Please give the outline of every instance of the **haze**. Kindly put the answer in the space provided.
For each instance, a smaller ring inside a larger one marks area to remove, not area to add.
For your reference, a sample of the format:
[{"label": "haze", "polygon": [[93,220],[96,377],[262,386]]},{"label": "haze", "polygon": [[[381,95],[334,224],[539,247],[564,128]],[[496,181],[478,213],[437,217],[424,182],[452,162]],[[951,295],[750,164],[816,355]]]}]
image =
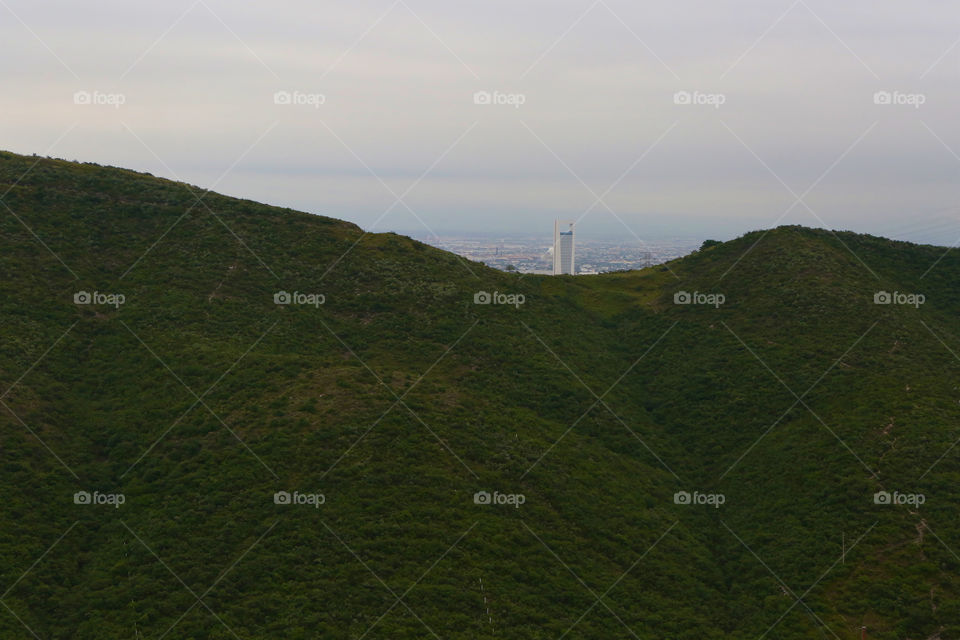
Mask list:
[{"label": "haze", "polygon": [[[749,230],[790,223],[852,230],[936,244],[953,244],[960,236],[960,208],[956,205],[960,144],[957,122],[960,13],[952,2],[832,2],[822,0],[654,3],[610,0],[455,3],[420,0],[238,4],[212,0],[149,3],[0,1],[0,39],[3,43],[2,149],[140,169],[233,195],[350,220],[371,231],[549,233],[554,218],[579,219],[581,232],[641,238],[672,233],[730,238]],[[484,91],[505,104],[482,104]],[[86,91],[94,105],[74,96]]]}]

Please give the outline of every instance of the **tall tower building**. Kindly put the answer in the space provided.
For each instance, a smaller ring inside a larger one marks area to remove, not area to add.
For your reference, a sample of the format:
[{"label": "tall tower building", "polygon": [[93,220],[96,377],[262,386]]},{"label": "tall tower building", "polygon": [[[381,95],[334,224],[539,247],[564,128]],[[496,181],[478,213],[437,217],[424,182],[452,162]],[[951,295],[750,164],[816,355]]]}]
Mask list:
[{"label": "tall tower building", "polygon": [[554,275],[568,274],[572,275],[575,273],[574,262],[574,227],[575,221],[556,220],[554,234],[553,271]]}]

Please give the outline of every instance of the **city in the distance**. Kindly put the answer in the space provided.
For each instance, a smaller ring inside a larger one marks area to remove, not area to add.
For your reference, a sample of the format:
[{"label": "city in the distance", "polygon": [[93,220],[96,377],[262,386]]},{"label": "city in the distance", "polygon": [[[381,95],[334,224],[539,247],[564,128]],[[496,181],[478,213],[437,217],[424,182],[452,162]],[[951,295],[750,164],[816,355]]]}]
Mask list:
[{"label": "city in the distance", "polygon": [[[627,234],[617,237],[606,235],[588,235],[587,225],[570,224],[568,230],[571,235],[562,239],[554,229],[545,229],[544,234],[518,233],[501,235],[477,232],[448,232],[438,235],[421,230],[406,233],[415,239],[500,270],[545,275],[585,275],[638,269],[664,263],[685,255],[700,247],[705,239],[694,236],[656,236],[641,238]],[[563,246],[564,239],[569,241],[569,251],[555,252],[555,246]]]}]

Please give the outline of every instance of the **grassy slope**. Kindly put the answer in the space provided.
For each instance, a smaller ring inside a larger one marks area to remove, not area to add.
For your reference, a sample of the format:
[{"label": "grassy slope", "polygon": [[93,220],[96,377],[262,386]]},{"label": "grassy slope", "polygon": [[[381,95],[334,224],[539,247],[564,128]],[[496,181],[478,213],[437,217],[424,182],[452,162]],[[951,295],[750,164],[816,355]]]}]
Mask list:
[{"label": "grassy slope", "polygon": [[[621,637],[626,623],[639,638],[756,638],[782,617],[771,637],[826,636],[818,617],[841,638],[858,637],[861,623],[879,638],[957,637],[960,528],[955,519],[956,451],[917,480],[960,434],[955,382],[960,348],[958,261],[951,253],[925,275],[944,250],[794,227],[754,233],[655,269],[573,279],[507,275],[392,234],[367,234],[344,222],[209,194],[200,206],[185,186],[117,169],[42,159],[5,197],[0,219],[1,380],[6,404],[0,435],[3,488],[0,579],[11,585],[66,531],[62,539],[2,600],[42,638],[160,637],[225,637],[358,638],[424,637],[426,625],[443,638],[556,638],[577,622],[568,637]],[[875,290],[922,291],[929,300],[921,309],[873,305]],[[926,493],[920,512],[872,504],[879,489]],[[720,510],[672,503],[675,490],[721,491],[728,501]],[[128,501],[119,509],[72,504],[75,490],[121,491]],[[673,305],[674,291],[723,291],[728,301],[722,308]],[[322,492],[328,500],[320,509],[273,504],[274,491]],[[121,309],[72,304],[75,290],[124,293]],[[36,159],[0,153],[0,185],[14,184]],[[322,308],[273,305],[277,290],[324,293]],[[522,308],[472,304],[476,290],[524,293]],[[480,488],[527,496],[521,508],[474,505]],[[0,616],[0,635],[29,637],[10,612]],[[842,531],[849,543],[870,530],[839,565]],[[773,573],[798,595],[815,586],[796,607]]]}]

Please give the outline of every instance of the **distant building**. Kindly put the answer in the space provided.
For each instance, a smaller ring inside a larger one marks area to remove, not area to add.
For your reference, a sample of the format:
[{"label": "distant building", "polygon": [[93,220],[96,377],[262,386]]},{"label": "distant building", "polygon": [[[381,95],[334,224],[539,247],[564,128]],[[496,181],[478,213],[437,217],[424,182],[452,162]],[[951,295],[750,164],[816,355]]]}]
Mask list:
[{"label": "distant building", "polygon": [[573,275],[575,271],[574,248],[574,227],[575,221],[569,221],[555,220],[553,262],[553,274],[556,275],[568,274]]}]

